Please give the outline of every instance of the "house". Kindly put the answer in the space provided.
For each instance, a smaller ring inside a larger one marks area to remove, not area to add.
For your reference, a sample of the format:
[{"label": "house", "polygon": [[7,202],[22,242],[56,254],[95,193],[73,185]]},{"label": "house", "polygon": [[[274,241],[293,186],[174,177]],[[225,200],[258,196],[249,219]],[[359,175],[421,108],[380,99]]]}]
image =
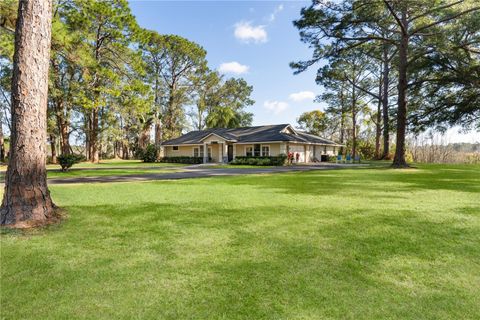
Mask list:
[{"label": "house", "polygon": [[299,162],[307,163],[316,160],[321,161],[321,155],[336,155],[341,145],[329,140],[310,134],[296,130],[290,124],[282,124],[278,125],[271,125],[236,128],[215,128],[198,131],[192,131],[177,138],[162,142],[163,156],[168,157],[186,156],[193,157],[202,157],[205,164],[209,159],[213,162],[221,162],[226,163],[231,161],[237,156],[276,156],[282,154],[287,154],[290,152],[299,154]]}]

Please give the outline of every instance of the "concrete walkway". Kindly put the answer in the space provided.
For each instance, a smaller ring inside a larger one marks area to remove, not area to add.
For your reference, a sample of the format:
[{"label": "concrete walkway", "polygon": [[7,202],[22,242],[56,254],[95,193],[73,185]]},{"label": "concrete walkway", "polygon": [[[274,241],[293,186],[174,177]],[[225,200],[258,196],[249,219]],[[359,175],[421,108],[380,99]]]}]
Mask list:
[{"label": "concrete walkway", "polygon": [[140,181],[171,180],[222,176],[233,176],[253,174],[266,174],[292,172],[298,172],[314,170],[328,170],[346,168],[350,168],[368,165],[356,164],[335,164],[328,163],[324,164],[320,164],[300,166],[277,167],[265,168],[217,168],[206,165],[198,165],[179,168],[177,167],[180,171],[168,173],[159,173],[139,174],[112,176],[88,177],[60,178],[47,179],[49,184],[66,184],[89,183],[133,182]]}]

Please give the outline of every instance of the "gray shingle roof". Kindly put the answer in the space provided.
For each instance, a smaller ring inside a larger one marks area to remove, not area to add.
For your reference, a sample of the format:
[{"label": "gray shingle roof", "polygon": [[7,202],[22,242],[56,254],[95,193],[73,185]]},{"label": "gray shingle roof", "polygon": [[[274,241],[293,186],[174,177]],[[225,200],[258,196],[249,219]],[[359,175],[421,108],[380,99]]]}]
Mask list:
[{"label": "gray shingle roof", "polygon": [[204,139],[212,133],[217,135],[229,141],[241,143],[270,142],[278,141],[287,142],[309,143],[327,145],[338,145],[337,143],[320,137],[303,132],[295,131],[295,134],[282,132],[285,128],[291,126],[288,124],[281,124],[277,125],[271,125],[237,128],[214,128],[198,131],[192,131],[177,138],[163,142],[162,145],[202,144]]}]

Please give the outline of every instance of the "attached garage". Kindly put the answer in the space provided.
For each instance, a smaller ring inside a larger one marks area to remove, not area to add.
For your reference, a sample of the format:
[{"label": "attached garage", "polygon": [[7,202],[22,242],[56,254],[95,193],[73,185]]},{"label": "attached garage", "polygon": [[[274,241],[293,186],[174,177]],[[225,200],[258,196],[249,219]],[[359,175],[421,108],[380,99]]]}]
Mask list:
[{"label": "attached garage", "polygon": [[292,152],[294,155],[294,159],[296,159],[296,155],[298,152],[299,156],[299,162],[305,162],[305,145],[300,145],[290,144],[289,148],[289,152]]}]

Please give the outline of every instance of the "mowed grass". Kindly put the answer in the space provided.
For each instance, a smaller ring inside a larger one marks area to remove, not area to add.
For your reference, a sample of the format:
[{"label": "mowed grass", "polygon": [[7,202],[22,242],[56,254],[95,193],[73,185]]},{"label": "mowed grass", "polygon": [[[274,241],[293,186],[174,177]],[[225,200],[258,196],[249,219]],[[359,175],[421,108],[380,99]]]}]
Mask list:
[{"label": "mowed grass", "polygon": [[[103,160],[99,163],[94,163],[84,162],[76,164],[66,172],[61,172],[59,164],[55,165],[51,164],[47,165],[47,174],[48,178],[66,178],[87,177],[118,176],[144,174],[172,173],[185,166],[185,164],[163,163],[145,163],[139,160]],[[5,174],[7,167],[5,164],[0,167],[0,182],[4,181]]]},{"label": "mowed grass", "polygon": [[1,241],[1,317],[7,319],[377,319],[480,319],[480,166],[448,166],[430,165],[408,170],[374,169],[353,169],[236,177],[226,177],[173,181],[52,186],[51,191],[56,203],[67,210],[68,218],[61,224],[30,232],[3,230]]},{"label": "mowed grass", "polygon": [[73,169],[66,172],[56,171],[48,171],[47,174],[48,178],[64,178],[87,177],[115,176],[134,175],[149,174],[172,173],[179,170],[173,169],[144,169],[140,168],[124,169],[113,169],[106,168],[99,170],[91,170],[87,169],[77,170]]}]

